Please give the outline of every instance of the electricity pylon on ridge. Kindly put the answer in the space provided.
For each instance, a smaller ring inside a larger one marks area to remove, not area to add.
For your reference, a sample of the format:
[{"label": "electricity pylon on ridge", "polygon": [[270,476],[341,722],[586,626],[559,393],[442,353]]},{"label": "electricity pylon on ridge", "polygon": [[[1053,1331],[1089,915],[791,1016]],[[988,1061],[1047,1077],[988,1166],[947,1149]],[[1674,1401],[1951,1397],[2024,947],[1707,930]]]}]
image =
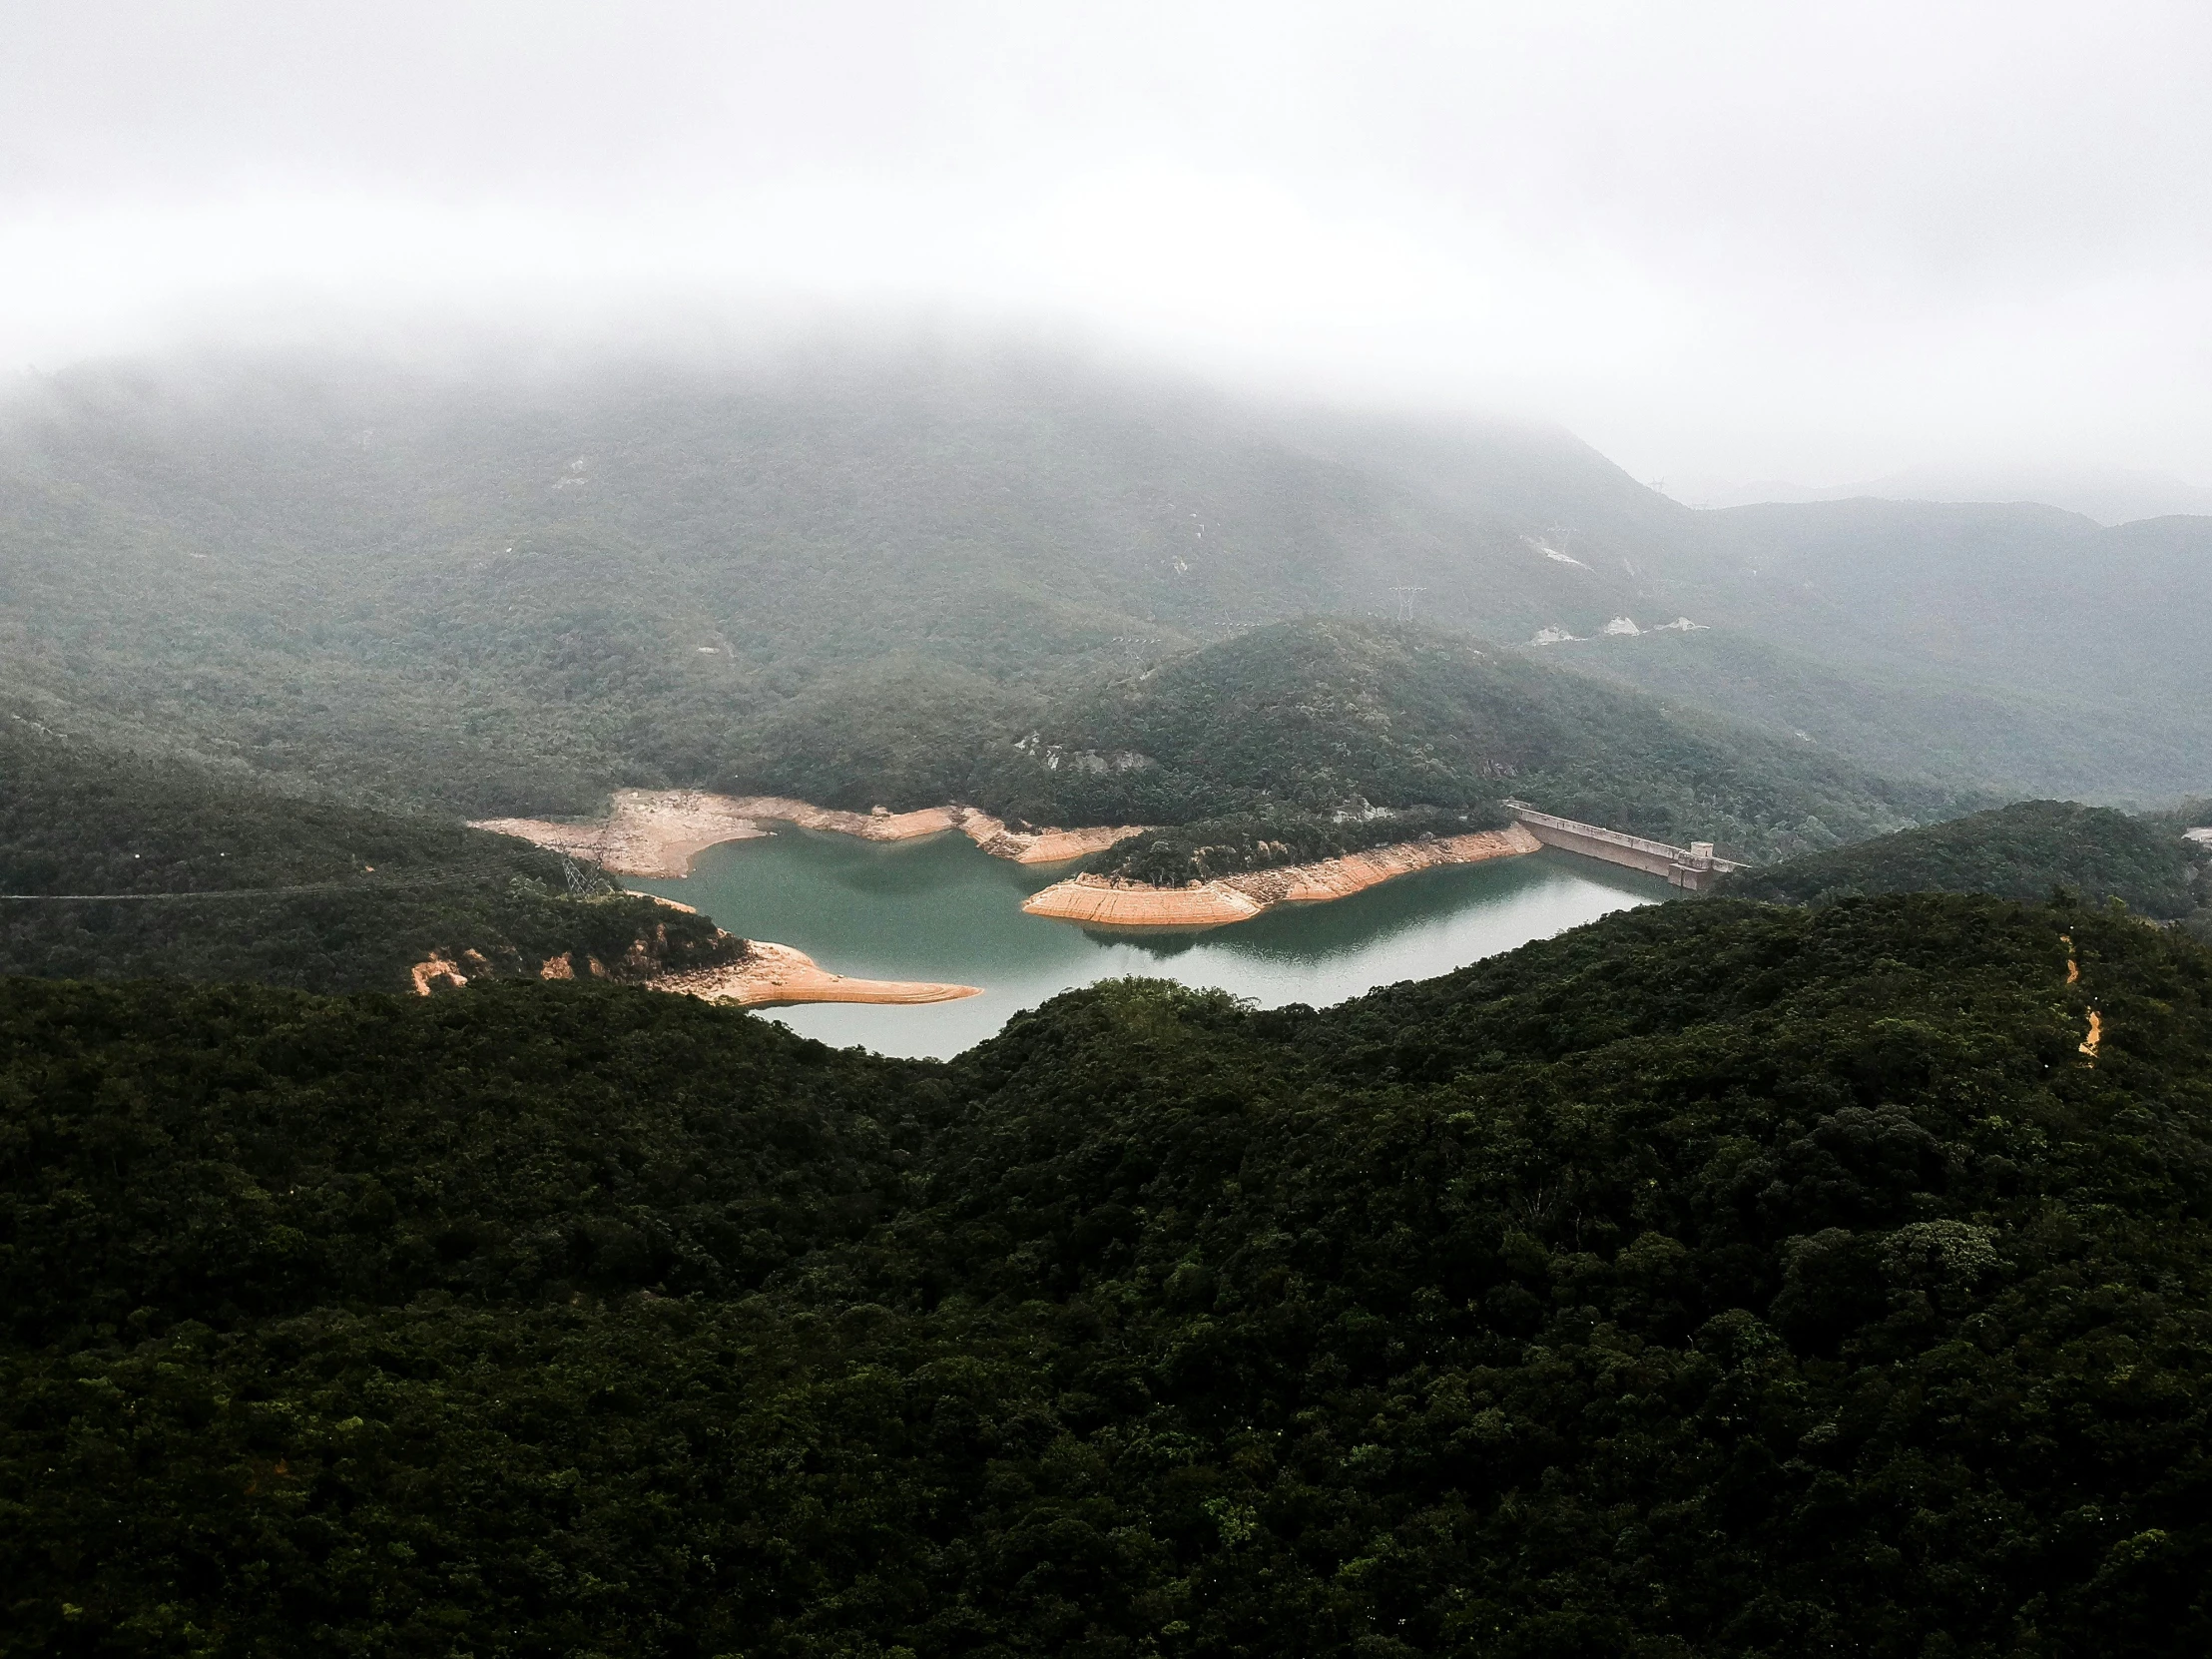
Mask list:
[{"label": "electricity pylon on ridge", "polygon": [[604,873],[609,841],[612,839],[612,806],[601,820],[588,849],[578,848],[580,858],[563,849],[558,853],[570,897],[591,897],[616,890],[614,883]]},{"label": "electricity pylon on ridge", "polygon": [[1394,586],[1388,590],[1396,596],[1398,607],[1396,621],[1407,622],[1412,621],[1413,596],[1425,591],[1423,586]]}]

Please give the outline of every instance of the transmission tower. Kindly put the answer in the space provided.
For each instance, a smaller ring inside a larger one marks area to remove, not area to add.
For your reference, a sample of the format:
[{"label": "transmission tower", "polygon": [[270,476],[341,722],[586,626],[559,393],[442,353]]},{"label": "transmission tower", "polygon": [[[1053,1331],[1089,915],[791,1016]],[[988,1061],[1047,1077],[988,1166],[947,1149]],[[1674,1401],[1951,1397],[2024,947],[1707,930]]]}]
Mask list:
[{"label": "transmission tower", "polygon": [[604,871],[613,828],[613,810],[611,804],[607,814],[599,823],[589,850],[578,848],[578,856],[564,849],[558,853],[568,891],[571,897],[589,897],[618,890]]},{"label": "transmission tower", "polygon": [[1397,621],[1410,622],[1413,616],[1413,597],[1426,590],[1422,586],[1395,586],[1387,590],[1397,597]]}]

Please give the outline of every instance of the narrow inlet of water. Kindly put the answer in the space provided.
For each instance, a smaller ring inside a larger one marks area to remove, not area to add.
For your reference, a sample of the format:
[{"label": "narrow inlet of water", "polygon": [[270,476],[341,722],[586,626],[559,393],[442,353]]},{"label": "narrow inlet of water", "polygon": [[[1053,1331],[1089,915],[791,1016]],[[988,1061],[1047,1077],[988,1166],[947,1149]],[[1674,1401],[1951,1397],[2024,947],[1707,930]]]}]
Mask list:
[{"label": "narrow inlet of water", "polygon": [[1066,990],[1120,975],[1146,975],[1225,989],[1263,1005],[1336,1003],[1379,986],[1432,976],[1619,910],[1665,899],[1672,893],[1663,880],[1558,851],[1417,872],[1330,903],[1283,907],[1241,923],[1199,932],[1132,933],[1090,929],[1021,912],[1023,898],[1067,873],[1067,866],[1025,866],[989,856],[956,831],[909,842],[877,843],[832,833],[781,828],[773,835],[721,844],[703,851],[686,879],[628,879],[628,885],[694,905],[732,933],[795,945],[829,970],[857,977],[958,982],[982,987],[983,995],[952,1002],[913,1006],[815,1004],[765,1011],[806,1035],[894,1055],[948,1057],[996,1033],[1010,1016]]}]

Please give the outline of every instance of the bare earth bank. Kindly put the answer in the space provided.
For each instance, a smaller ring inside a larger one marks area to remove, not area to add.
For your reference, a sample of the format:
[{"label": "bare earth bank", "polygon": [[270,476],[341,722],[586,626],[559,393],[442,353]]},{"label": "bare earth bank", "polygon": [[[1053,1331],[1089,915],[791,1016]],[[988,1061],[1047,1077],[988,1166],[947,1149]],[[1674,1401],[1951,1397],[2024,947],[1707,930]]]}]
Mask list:
[{"label": "bare earth bank", "polygon": [[909,839],[959,829],[988,853],[1023,863],[1058,862],[1088,855],[1146,830],[1143,826],[1021,831],[973,809],[951,806],[893,815],[880,807],[867,815],[829,809],[786,798],[725,796],[694,791],[616,791],[606,820],[580,824],[521,819],[480,820],[471,827],[520,837],[546,848],[590,858],[613,873],[665,878],[685,877],[697,852],[720,842],[765,834],[764,822],[784,823],[883,841]]},{"label": "bare earth bank", "polygon": [[754,939],[744,960],[723,966],[670,975],[649,981],[649,988],[753,1007],[818,1002],[911,1004],[954,1000],[980,994],[980,987],[948,983],[859,979],[829,972],[793,946]]}]

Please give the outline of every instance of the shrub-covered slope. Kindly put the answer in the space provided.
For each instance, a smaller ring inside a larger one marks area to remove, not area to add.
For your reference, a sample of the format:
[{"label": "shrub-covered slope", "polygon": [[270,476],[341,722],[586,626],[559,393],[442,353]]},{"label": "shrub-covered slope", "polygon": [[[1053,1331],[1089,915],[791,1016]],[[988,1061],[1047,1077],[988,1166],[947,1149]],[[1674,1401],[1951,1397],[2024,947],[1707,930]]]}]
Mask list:
[{"label": "shrub-covered slope", "polygon": [[0,1268],[10,1319],[0,1362],[0,1597],[20,1651],[766,1654],[1235,1654],[1394,1655],[2188,1654],[2211,1642],[2212,957],[2176,935],[2094,912],[1922,895],[1790,909],[1719,903],[1654,907],[1330,1011],[1244,1012],[1223,998],[1135,981],[1060,998],[948,1067],[835,1054],[749,1017],[611,987],[495,985],[429,1001],[170,987],[0,985]]},{"label": "shrub-covered slope", "polygon": [[1732,896],[1798,903],[1849,893],[1920,891],[1982,892],[2017,898],[2041,897],[2061,885],[2093,900],[2116,896],[2145,915],[2168,920],[2186,916],[2207,900],[2203,856],[2174,830],[2107,809],[2057,802],[2022,802],[1940,824],[1902,831],[1725,878],[1720,890]]},{"label": "shrub-covered slope", "polygon": [[0,971],[58,976],[253,979],[323,991],[406,988],[412,965],[440,953],[466,974],[536,973],[548,959],[566,954],[580,973],[595,959],[616,976],[637,976],[645,967],[706,962],[735,949],[707,920],[624,894],[572,898],[559,862],[516,841],[429,817],[372,812],[319,797],[278,794],[251,775],[101,748],[48,733],[19,718],[0,718]]}]

